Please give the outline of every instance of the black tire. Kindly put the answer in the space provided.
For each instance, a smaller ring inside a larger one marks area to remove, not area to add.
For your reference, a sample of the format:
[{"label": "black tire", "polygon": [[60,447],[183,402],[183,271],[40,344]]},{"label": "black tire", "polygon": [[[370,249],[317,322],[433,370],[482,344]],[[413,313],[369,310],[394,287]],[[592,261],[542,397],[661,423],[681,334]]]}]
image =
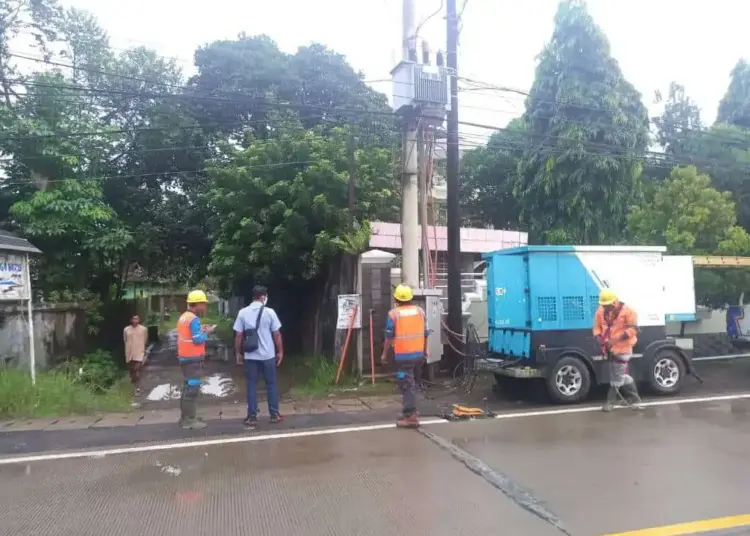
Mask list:
[{"label": "black tire", "polygon": [[[545,379],[545,383],[548,394],[553,403],[560,404],[571,404],[583,401],[588,396],[591,385],[591,375],[587,366],[583,360],[577,357],[572,356],[563,357],[556,362]],[[568,380],[575,383],[571,384],[571,388],[578,383],[578,389],[568,393],[561,391],[557,384],[557,379],[560,372],[566,375]]]},{"label": "black tire", "polygon": [[[676,351],[672,349],[662,349],[657,352],[655,357],[650,362],[646,371],[646,379],[648,383],[649,390],[655,394],[663,396],[675,394],[681,390],[686,374],[686,367],[681,355]],[[667,373],[670,377],[667,381]],[[676,371],[676,378],[673,376]]]}]

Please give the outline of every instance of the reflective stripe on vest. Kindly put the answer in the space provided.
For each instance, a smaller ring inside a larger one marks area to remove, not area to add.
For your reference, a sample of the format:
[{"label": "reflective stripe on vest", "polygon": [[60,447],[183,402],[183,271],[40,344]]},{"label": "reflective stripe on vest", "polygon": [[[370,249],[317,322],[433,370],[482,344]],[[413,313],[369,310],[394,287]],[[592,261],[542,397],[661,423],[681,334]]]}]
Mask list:
[{"label": "reflective stripe on vest", "polygon": [[394,352],[397,359],[399,355],[407,354],[411,356],[420,357],[424,354],[425,324],[425,313],[420,307],[413,305],[398,307],[390,311],[389,315],[393,322],[395,334],[394,341]]},{"label": "reflective stripe on vest", "polygon": [[177,323],[177,354],[178,358],[196,358],[205,356],[205,343],[198,344],[193,341],[190,326],[191,323],[196,316],[193,312],[187,311],[181,315]]}]

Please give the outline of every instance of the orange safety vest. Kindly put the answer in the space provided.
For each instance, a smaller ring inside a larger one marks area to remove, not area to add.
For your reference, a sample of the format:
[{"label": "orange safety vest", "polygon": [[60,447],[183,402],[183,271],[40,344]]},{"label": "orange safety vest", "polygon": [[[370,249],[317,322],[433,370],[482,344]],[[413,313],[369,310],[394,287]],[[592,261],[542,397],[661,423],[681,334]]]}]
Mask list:
[{"label": "orange safety vest", "polygon": [[396,360],[416,360],[424,357],[425,347],[425,335],[426,331],[425,318],[425,313],[422,308],[415,305],[398,306],[387,313],[394,325],[394,352]]},{"label": "orange safety vest", "polygon": [[601,336],[608,342],[609,348],[613,354],[631,354],[637,342],[638,325],[637,314],[632,308],[619,301],[614,308],[607,312],[600,306],[596,312],[593,332],[594,336]]},{"label": "orange safety vest", "polygon": [[177,354],[178,358],[201,358],[205,356],[206,347],[205,343],[193,343],[190,325],[196,315],[189,311],[185,311],[180,317],[177,323]]}]

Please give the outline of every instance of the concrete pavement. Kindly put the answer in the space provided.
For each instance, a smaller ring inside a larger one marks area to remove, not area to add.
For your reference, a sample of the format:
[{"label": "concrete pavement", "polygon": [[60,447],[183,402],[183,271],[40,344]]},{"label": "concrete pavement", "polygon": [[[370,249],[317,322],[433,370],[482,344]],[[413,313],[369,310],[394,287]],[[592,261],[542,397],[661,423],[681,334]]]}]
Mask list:
[{"label": "concrete pavement", "polygon": [[91,450],[78,453],[52,453],[20,459],[0,458],[0,534],[79,535],[290,535],[449,535],[482,533],[526,536],[570,534],[576,536],[611,534],[649,536],[700,534],[750,534],[750,502],[746,499],[750,476],[750,401],[747,396],[713,401],[658,401],[639,414],[623,408],[609,415],[584,407],[502,414],[499,419],[426,425],[423,432],[395,430],[386,425],[285,432],[274,435],[250,435],[133,446],[125,450]]}]

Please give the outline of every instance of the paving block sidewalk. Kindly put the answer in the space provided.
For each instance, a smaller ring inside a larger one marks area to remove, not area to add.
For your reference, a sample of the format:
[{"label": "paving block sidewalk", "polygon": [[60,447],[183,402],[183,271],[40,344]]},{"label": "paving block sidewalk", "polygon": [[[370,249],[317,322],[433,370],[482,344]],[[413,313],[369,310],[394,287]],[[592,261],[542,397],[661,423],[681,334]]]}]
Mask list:
[{"label": "paving block sidewalk", "polygon": [[[20,419],[0,421],[0,433],[19,431],[54,431],[122,427],[130,427],[146,425],[177,423],[180,413],[178,408],[144,409],[134,408],[132,412],[50,418]],[[315,415],[331,413],[363,413],[393,409],[396,413],[400,408],[401,400],[399,395],[382,395],[351,398],[312,399],[300,401],[282,401],[279,409],[284,416],[300,415]],[[235,401],[224,404],[210,403],[199,407],[199,415],[205,420],[230,420],[243,419],[246,415],[246,408],[244,404]],[[261,405],[261,412],[267,410]]]}]

